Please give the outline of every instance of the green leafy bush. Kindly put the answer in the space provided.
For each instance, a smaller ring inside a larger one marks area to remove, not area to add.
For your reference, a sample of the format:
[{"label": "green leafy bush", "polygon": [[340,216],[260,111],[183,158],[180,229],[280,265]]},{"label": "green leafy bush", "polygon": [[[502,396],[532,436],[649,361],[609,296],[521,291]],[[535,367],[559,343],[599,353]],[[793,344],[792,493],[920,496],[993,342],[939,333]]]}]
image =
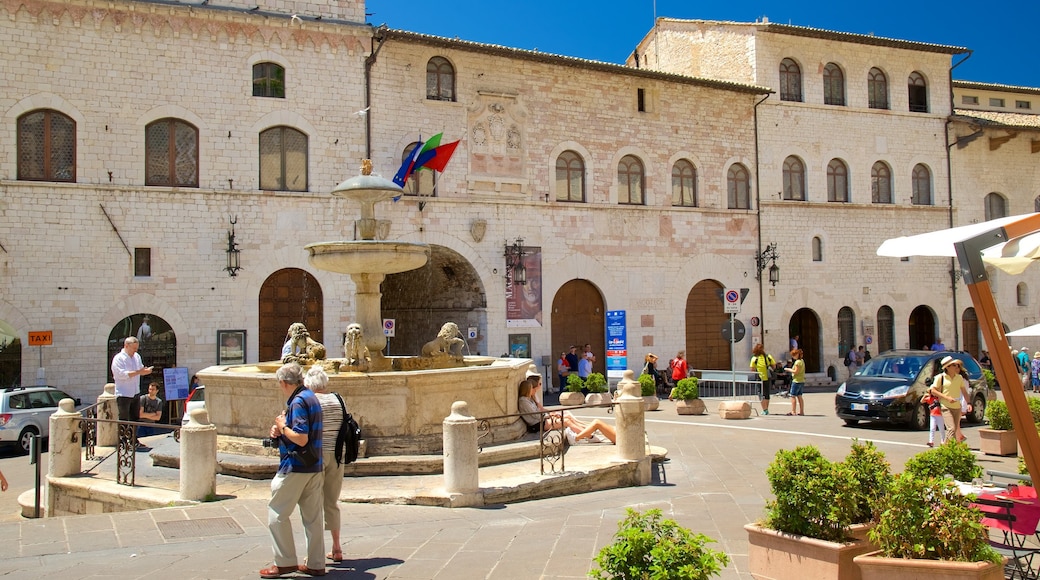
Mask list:
[{"label": "green leafy bush", "polygon": [[959,442],[949,442],[932,449],[918,454],[912,457],[907,461],[904,472],[921,479],[936,478],[940,479],[950,475],[957,481],[970,481],[983,475],[983,468],[977,463],[977,459],[966,444]]},{"label": "green leafy bush", "polygon": [[995,374],[990,370],[986,369],[982,369],[983,375],[989,388],[994,389],[997,383],[996,381]]},{"label": "green leafy bush", "polygon": [[868,532],[868,537],[881,551],[882,556],[893,558],[947,560],[971,562],[986,561],[1000,563],[1002,558],[988,545],[988,532],[981,522],[981,513],[970,505],[971,496],[963,496],[949,480],[937,478],[921,478],[905,471],[895,478],[881,502],[881,513],[877,525]]},{"label": "green leafy bush", "polygon": [[678,381],[670,394],[670,398],[677,400],[688,400],[697,399],[699,395],[698,382],[697,377],[687,377]]},{"label": "green leafy bush", "polygon": [[652,396],[656,394],[656,381],[650,374],[642,374],[637,378],[640,385],[641,392],[641,396]]},{"label": "green leafy bush", "polygon": [[1001,400],[995,400],[988,403],[985,413],[990,429],[1003,430],[1009,430],[1013,429],[1012,421],[1006,403]]},{"label": "green leafy bush", "polygon": [[570,392],[580,392],[584,387],[584,381],[576,374],[569,374],[567,377],[566,386],[566,390]]},{"label": "green leafy bush", "polygon": [[852,523],[865,523],[874,519],[879,513],[879,501],[885,495],[886,491],[892,480],[889,462],[885,458],[884,453],[877,449],[872,442],[861,443],[854,439],[850,453],[841,464],[843,468],[851,473],[855,483],[852,493],[853,508]]},{"label": "green leafy bush", "polygon": [[705,548],[706,544],[715,542],[711,538],[699,533],[693,533],[670,519],[662,519],[661,509],[651,509],[642,514],[628,507],[625,519],[619,522],[613,543],[601,549],[595,560],[597,566],[588,575],[594,579],[635,580],[703,580],[719,575],[722,568],[728,565],[729,559],[726,553]]},{"label": "green leafy bush", "polygon": [[590,373],[585,381],[585,386],[590,393],[604,393],[608,391],[607,381],[601,373]]},{"label": "green leafy bush", "polygon": [[1034,424],[1040,424],[1040,398],[1032,397],[1028,397],[1027,402]]},{"label": "green leafy bush", "polygon": [[850,526],[854,521],[858,501],[856,480],[853,471],[838,463],[833,463],[824,457],[815,446],[801,446],[793,450],[779,450],[767,469],[767,474],[775,499],[767,503],[766,527],[782,532],[796,534],[833,542],[843,542],[847,539]]}]

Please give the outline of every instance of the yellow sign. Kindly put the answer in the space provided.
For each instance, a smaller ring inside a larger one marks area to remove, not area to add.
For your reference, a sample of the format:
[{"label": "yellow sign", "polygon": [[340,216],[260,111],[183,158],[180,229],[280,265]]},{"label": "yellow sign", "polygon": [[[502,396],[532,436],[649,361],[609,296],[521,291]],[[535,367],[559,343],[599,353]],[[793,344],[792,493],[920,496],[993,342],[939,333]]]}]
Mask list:
[{"label": "yellow sign", "polygon": [[52,331],[30,331],[28,334],[28,342],[29,346],[47,346],[52,345],[53,334]]}]

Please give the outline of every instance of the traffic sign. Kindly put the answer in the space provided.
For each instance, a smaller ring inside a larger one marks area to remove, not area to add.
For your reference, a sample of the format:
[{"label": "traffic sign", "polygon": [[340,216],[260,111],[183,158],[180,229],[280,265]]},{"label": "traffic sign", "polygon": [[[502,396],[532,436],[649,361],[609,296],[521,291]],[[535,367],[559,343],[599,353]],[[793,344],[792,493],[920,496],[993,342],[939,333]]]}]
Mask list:
[{"label": "traffic sign", "polygon": [[383,319],[383,329],[385,337],[395,337],[395,329],[396,331],[395,319]]},{"label": "traffic sign", "polygon": [[723,323],[722,330],[722,335],[725,340],[733,342],[739,342],[745,337],[745,326],[740,320],[733,320],[733,330],[735,339],[731,340],[730,337],[730,322]]},{"label": "traffic sign", "polygon": [[475,327],[468,327],[468,339],[472,340],[477,338],[478,333],[478,329]]},{"label": "traffic sign", "polygon": [[47,346],[52,345],[53,336],[52,331],[30,331],[28,334],[28,346]]},{"label": "traffic sign", "polygon": [[724,305],[725,303],[724,313],[735,314],[740,313],[741,299],[741,294],[738,289],[726,288],[724,294]]}]

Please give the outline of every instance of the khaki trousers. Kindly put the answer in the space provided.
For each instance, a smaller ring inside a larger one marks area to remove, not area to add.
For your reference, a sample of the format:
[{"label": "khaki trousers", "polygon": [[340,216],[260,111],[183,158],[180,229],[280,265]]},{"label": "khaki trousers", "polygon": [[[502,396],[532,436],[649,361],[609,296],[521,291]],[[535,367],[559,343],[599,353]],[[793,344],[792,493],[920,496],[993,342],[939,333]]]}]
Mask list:
[{"label": "khaki trousers", "polygon": [[341,526],[341,518],[339,501],[344,479],[344,464],[337,464],[333,451],[323,452],[324,478],[323,495],[324,530],[339,530]]},{"label": "khaki trousers", "polygon": [[323,473],[291,473],[285,474],[276,474],[271,485],[272,493],[268,508],[268,527],[273,541],[274,563],[278,567],[298,566],[298,562],[290,516],[298,504],[304,528],[307,550],[306,567],[320,571],[326,569],[322,511],[323,497]]}]

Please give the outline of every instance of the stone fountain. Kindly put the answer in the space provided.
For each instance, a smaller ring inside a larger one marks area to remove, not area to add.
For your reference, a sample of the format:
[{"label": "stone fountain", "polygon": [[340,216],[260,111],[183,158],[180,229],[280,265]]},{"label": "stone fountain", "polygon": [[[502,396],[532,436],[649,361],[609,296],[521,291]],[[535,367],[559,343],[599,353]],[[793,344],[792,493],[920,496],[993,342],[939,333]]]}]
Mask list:
[{"label": "stone fountain", "polygon": [[[390,224],[376,219],[375,204],[403,194],[403,190],[394,183],[371,173],[371,165],[366,159],[361,175],[345,180],[332,191],[332,195],[360,203],[362,216],[357,223],[361,240],[323,242],[306,245],[311,265],[317,269],[349,275],[356,286],[356,322],[363,330],[363,341],[371,359],[367,365],[353,364],[350,351],[330,376],[329,390],[342,394],[350,411],[361,424],[368,455],[415,454],[439,453],[442,449],[441,426],[454,401],[464,400],[475,417],[493,417],[517,413],[517,387],[533,361],[526,359],[463,356],[426,348],[454,337],[443,337],[445,328],[456,326],[449,321],[419,356],[385,357],[386,338],[382,330],[380,286],[387,274],[402,273],[422,267],[428,261],[431,250],[427,244],[377,240],[377,232]],[[264,363],[210,367],[197,373],[206,387],[206,406],[223,440],[244,438],[256,440],[266,437],[275,415],[285,404],[273,374],[281,362]],[[491,436],[495,442],[522,437],[526,429],[518,418],[491,420]]]}]

